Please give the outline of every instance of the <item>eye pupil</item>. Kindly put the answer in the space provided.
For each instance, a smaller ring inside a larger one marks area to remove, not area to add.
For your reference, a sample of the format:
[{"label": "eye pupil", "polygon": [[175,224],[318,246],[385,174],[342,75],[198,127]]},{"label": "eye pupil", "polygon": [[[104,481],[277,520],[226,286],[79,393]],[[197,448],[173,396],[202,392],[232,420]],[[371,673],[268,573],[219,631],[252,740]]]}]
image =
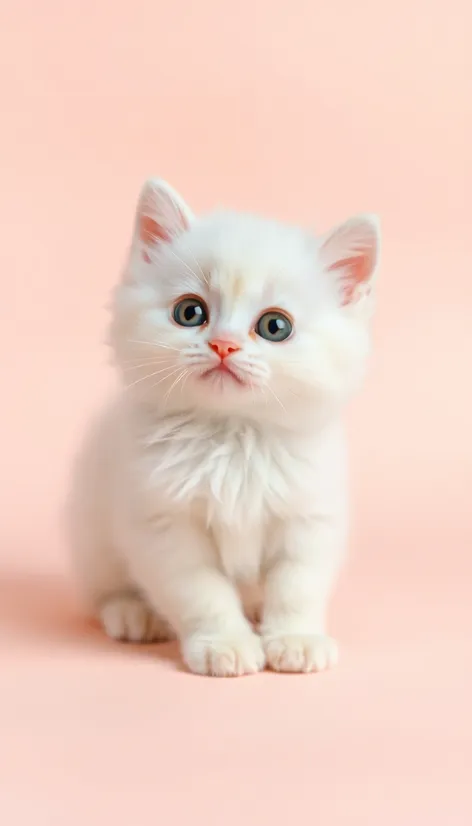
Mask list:
[{"label": "eye pupil", "polygon": [[280,319],[274,319],[274,318],[269,321],[268,325],[268,329],[271,335],[278,335],[279,330],[283,330],[284,326],[284,322]]},{"label": "eye pupil", "polygon": [[185,308],[184,313],[184,317],[187,321],[191,321],[194,317],[196,315],[202,314],[201,313],[201,307],[192,305],[190,305]]}]

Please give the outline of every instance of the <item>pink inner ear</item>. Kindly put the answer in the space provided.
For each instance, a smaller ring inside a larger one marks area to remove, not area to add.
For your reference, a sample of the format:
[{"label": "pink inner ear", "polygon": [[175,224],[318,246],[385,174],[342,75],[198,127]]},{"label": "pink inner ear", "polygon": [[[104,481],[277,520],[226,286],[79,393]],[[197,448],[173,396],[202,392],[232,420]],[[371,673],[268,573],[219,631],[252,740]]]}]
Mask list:
[{"label": "pink inner ear", "polygon": [[368,281],[372,273],[374,266],[374,256],[372,251],[368,250],[364,250],[360,254],[351,256],[340,260],[331,265],[329,269],[333,271],[342,270],[341,282],[342,292],[343,304],[348,304],[353,300],[357,287]]},{"label": "pink inner ear", "polygon": [[[376,219],[371,216],[358,216],[339,226],[325,238],[320,251],[322,264],[326,271],[336,274],[343,304],[347,304],[357,299],[369,289],[369,283],[376,268],[378,252],[378,231],[376,227]],[[363,286],[363,290],[358,289]]]},{"label": "pink inner ear", "polygon": [[167,229],[160,225],[152,218],[146,215],[142,215],[140,219],[139,233],[141,242],[147,245],[152,245],[161,242],[169,242],[171,237],[170,233]]},{"label": "pink inner ear", "polygon": [[166,193],[150,190],[143,195],[138,214],[138,237],[143,247],[141,253],[144,260],[149,263],[151,259],[150,249],[163,243],[169,243],[172,238],[188,228],[188,222],[183,212],[177,203]]},{"label": "pink inner ear", "polygon": [[[139,222],[139,238],[146,248],[161,242],[169,242],[171,237],[171,236],[168,230],[161,226],[152,218],[146,215],[141,215]],[[143,259],[146,263],[150,263],[151,259],[146,249],[142,249],[142,255]]]}]

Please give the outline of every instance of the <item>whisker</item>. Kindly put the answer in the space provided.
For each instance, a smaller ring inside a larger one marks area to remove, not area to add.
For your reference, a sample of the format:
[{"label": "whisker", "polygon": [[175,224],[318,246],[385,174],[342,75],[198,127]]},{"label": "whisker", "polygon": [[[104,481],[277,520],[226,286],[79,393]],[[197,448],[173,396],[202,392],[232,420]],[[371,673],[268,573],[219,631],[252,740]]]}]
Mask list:
[{"label": "whisker", "polygon": [[[194,255],[189,251],[198,268],[205,283],[209,283],[209,279],[205,275],[199,263]],[[179,211],[180,207],[176,201],[171,194],[171,199],[174,203],[174,207]],[[175,256],[179,260],[186,266],[185,262],[182,261],[170,247],[170,250]],[[196,276],[196,274],[189,266],[188,268],[192,273],[192,274]]]},{"label": "whisker", "polygon": [[188,369],[187,368],[186,373],[181,385],[181,392],[182,394],[183,387],[185,384],[190,375],[194,372],[195,372],[195,368],[193,369]]},{"label": "whisker", "polygon": [[159,359],[161,360],[137,364],[125,366],[122,370],[124,373],[141,368],[150,368],[169,361],[169,359]]},{"label": "whisker", "polygon": [[[171,369],[175,365],[170,365],[169,367],[165,367],[161,369],[150,374],[146,374],[146,375],[139,378],[126,387],[127,390],[131,389],[134,386],[145,380],[153,378],[153,377]],[[180,370],[180,367],[176,368]],[[167,378],[166,376],[163,378]]]},{"label": "whisker", "polygon": [[198,279],[197,273],[173,250],[171,246],[168,246],[167,249],[192,275],[196,278]]},{"label": "whisker", "polygon": [[186,371],[182,370],[167,391],[164,397],[164,406],[166,405],[169,399],[171,393],[174,388],[180,381],[184,375]]},{"label": "whisker", "polygon": [[207,274],[205,274],[196,257],[187,246],[187,249],[196,265],[199,271],[204,282],[208,285],[209,283],[209,278]]},{"label": "whisker", "polygon": [[167,343],[161,342],[146,341],[132,340],[128,340],[128,343],[149,346],[166,349],[170,349],[175,351],[179,351],[179,348],[173,347]]},{"label": "whisker", "polygon": [[156,388],[160,384],[164,381],[171,378],[180,368],[178,367],[171,373],[163,377],[158,381],[154,383],[148,388],[149,392]]},{"label": "whisker", "polygon": [[277,395],[270,386],[267,382],[264,386],[270,391],[278,403],[284,411],[286,414],[287,412],[283,404]]},{"label": "whisker", "polygon": [[170,357],[166,354],[161,356],[157,354],[146,356],[138,356],[129,359],[125,359],[120,362],[122,364],[127,364],[139,362],[143,363],[156,361],[162,358],[166,358]]},{"label": "whisker", "polygon": [[180,389],[181,394],[182,396],[182,389],[185,383],[186,378],[188,377],[188,370],[185,370],[184,372],[184,376],[182,381]]}]

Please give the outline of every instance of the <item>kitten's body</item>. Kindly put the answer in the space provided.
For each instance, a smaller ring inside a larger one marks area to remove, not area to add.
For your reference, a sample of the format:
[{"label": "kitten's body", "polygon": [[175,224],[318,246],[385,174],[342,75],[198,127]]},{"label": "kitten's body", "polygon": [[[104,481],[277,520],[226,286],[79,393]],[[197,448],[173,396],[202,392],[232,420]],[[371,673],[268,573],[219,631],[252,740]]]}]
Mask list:
[{"label": "kitten's body", "polygon": [[[343,556],[347,531],[346,462],[340,415],[344,403],[360,379],[368,344],[365,321],[355,307],[343,308],[339,289],[324,278],[310,279],[310,255],[316,256],[299,231],[286,230],[281,243],[278,226],[234,215],[193,223],[176,197],[160,184],[145,191],[138,214],[137,230],[124,283],[117,290],[111,341],[128,388],[112,402],[92,429],[78,462],[69,513],[76,567],[88,599],[110,635],[136,641],[179,636],[186,662],[195,672],[225,675],[255,672],[265,663],[278,670],[319,670],[335,662],[337,648],[324,629],[327,602]],[[289,351],[286,342],[259,341],[251,326],[266,306],[289,310],[299,343]],[[181,296],[203,296],[211,312],[205,329],[188,329],[169,324],[169,310]],[[221,331],[236,344],[225,362],[211,350]],[[206,371],[223,365],[235,370],[237,379],[218,369],[207,378]],[[261,623],[259,636],[250,625],[257,618]],[[149,217],[156,224],[149,240]],[[144,215],[146,232],[139,225]]]},{"label": "kitten's body", "polygon": [[[77,509],[75,537],[85,534],[78,562],[86,579],[89,575],[88,593],[102,600],[105,592],[115,593],[119,584],[127,590],[137,586],[132,577],[126,574],[123,583],[108,582],[108,569],[103,582],[97,582],[97,568],[105,548],[109,548],[115,561],[123,560],[120,570],[132,568],[128,555],[134,547],[134,522],[179,516],[184,511],[192,514],[215,539],[219,563],[229,577],[246,591],[260,585],[266,568],[280,541],[285,520],[313,515],[343,531],[346,519],[345,453],[341,425],[332,425],[315,436],[309,432],[303,435],[278,428],[262,428],[246,420],[170,415],[155,422],[145,411],[136,411],[125,397],[118,397],[107,409],[91,431],[86,449],[80,458],[77,475],[82,477],[88,511],[85,519],[81,499],[73,504]],[[86,554],[89,547],[94,555],[89,568]],[[340,561],[337,552],[332,561],[335,569]]]}]

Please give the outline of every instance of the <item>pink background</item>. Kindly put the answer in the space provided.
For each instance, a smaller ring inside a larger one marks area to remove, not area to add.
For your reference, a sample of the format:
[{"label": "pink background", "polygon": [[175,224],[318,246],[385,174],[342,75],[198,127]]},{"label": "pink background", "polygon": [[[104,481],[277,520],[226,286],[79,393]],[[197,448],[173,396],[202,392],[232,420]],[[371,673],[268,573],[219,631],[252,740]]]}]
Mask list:
[{"label": "pink background", "polygon": [[[0,814],[5,826],[68,825],[293,823],[456,826],[472,822],[472,598],[471,300],[472,76],[472,12],[465,0],[330,0],[239,0],[236,4],[214,1],[108,0],[3,0],[1,7],[1,348]],[[339,669],[321,677],[265,675],[236,681],[211,681],[182,673],[173,646],[141,650],[113,645],[84,623],[70,587],[58,520],[71,457],[87,417],[109,391],[111,380],[101,342],[106,318],[103,308],[122,261],[138,189],[149,172],[168,178],[198,210],[223,203],[325,228],[359,209],[381,213],[385,241],[374,361],[368,387],[350,413],[355,513],[351,562],[333,604],[333,626],[344,647]]]}]

